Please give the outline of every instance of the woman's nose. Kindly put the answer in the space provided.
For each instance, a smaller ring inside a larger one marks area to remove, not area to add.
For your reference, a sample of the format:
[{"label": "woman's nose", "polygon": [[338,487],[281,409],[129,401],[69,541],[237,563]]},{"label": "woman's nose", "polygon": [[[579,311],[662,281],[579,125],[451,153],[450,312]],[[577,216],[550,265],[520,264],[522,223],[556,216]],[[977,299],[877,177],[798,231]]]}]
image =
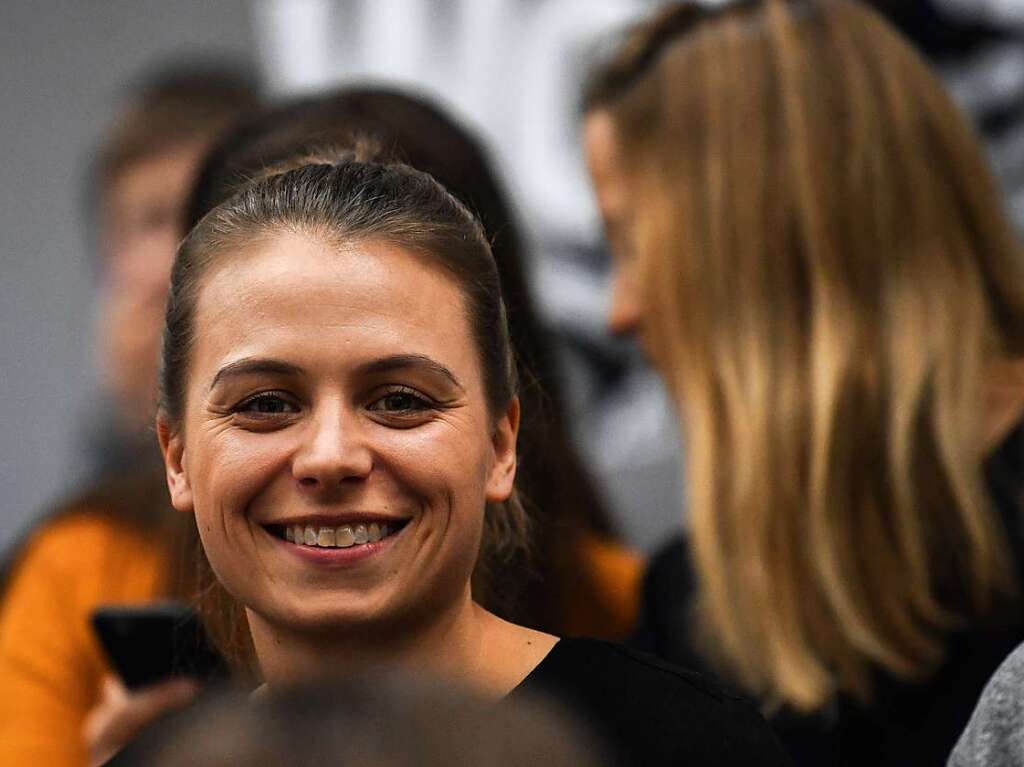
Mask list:
[{"label": "woman's nose", "polygon": [[337,487],[349,481],[356,481],[367,478],[373,466],[372,452],[366,442],[364,431],[355,414],[346,413],[342,408],[330,408],[314,415],[309,423],[307,433],[293,461],[292,470],[294,476],[302,486],[312,489],[328,489]]}]

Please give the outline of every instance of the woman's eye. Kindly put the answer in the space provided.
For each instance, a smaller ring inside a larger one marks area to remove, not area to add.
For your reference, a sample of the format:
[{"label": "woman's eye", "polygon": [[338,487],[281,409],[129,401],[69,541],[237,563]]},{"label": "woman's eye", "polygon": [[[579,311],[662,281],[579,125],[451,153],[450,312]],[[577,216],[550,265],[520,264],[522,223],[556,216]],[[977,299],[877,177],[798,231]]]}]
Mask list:
[{"label": "woman's eye", "polygon": [[243,401],[235,408],[235,412],[250,415],[273,415],[298,412],[298,408],[290,402],[279,396],[272,394],[260,394]]},{"label": "woman's eye", "polygon": [[372,411],[402,414],[419,412],[432,409],[432,405],[422,397],[411,391],[394,391],[386,394],[373,402],[368,408]]}]

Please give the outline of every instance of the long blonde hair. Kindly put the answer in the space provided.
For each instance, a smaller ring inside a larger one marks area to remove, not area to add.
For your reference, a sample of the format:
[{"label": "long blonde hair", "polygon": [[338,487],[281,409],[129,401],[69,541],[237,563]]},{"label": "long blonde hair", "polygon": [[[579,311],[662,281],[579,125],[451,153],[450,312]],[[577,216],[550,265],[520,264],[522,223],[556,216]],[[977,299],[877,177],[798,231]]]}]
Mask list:
[{"label": "long blonde hair", "polygon": [[706,652],[741,684],[770,701],[813,711],[840,691],[868,701],[874,667],[910,680],[926,676],[942,662],[948,632],[1011,605],[1016,586],[1002,530],[984,489],[979,419],[984,368],[992,360],[1019,354],[1024,331],[1024,289],[1017,241],[970,128],[916,53],[876,14],[848,0],[755,0],[713,9],[677,4],[637,29],[589,89],[587,108],[609,112],[633,202],[632,232],[644,310],[644,340],[685,416],[692,543],[699,582],[695,621]]}]

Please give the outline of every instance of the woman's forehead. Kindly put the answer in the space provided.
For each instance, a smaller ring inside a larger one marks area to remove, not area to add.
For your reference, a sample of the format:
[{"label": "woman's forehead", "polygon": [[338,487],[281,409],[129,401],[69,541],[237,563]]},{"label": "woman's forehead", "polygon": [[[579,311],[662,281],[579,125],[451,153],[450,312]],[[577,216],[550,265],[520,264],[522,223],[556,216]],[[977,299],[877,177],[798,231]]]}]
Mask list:
[{"label": "woman's forehead", "polygon": [[198,298],[196,317],[197,355],[216,357],[294,348],[296,352],[329,354],[338,357],[409,353],[446,357],[453,365],[477,357],[460,287],[440,266],[432,266],[421,256],[395,245],[378,241],[356,242],[339,247],[302,234],[284,233],[244,248],[207,276]]},{"label": "woman's forehead", "polygon": [[197,306],[201,309],[242,302],[287,303],[289,299],[297,301],[314,296],[332,297],[371,311],[384,307],[380,299],[399,300],[409,310],[417,308],[421,299],[432,299],[435,304],[442,298],[461,301],[461,286],[439,265],[431,264],[424,256],[407,248],[381,240],[361,240],[339,243],[330,242],[326,238],[298,231],[283,231],[270,234],[235,248],[232,253],[222,255],[203,281]]}]

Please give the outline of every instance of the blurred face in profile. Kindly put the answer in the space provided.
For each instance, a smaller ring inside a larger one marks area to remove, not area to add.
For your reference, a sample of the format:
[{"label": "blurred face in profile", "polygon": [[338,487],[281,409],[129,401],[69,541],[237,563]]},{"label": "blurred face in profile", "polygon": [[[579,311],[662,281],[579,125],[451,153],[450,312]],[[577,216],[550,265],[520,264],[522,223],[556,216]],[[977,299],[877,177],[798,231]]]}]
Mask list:
[{"label": "blurred face in profile", "polygon": [[125,167],[112,178],[104,193],[101,214],[101,245],[104,274],[104,294],[101,300],[100,328],[102,363],[106,388],[118,406],[117,415],[120,427],[131,434],[151,425],[156,397],[158,361],[165,303],[171,265],[180,239],[184,205],[206,144],[198,141],[147,157]]},{"label": "blurred face in profile", "polygon": [[460,288],[446,273],[420,256],[378,240],[340,246],[294,231],[269,234],[238,248],[204,275],[196,307],[182,421],[169,439],[161,426],[175,507],[195,514],[206,555],[223,586],[246,607],[254,634],[264,628],[297,631],[391,628],[433,618],[452,605],[466,601],[480,543],[485,503],[506,500],[513,487],[518,403],[499,415],[489,412],[477,350]]},{"label": "blurred face in profile", "polygon": [[605,110],[597,109],[587,114],[583,127],[583,135],[585,154],[597,201],[613,257],[612,284],[612,296],[607,320],[610,331],[617,334],[639,334],[641,327],[640,299],[636,278],[636,257],[633,251],[629,228],[630,221],[629,192],[619,158],[619,149],[614,125],[611,117]]}]

